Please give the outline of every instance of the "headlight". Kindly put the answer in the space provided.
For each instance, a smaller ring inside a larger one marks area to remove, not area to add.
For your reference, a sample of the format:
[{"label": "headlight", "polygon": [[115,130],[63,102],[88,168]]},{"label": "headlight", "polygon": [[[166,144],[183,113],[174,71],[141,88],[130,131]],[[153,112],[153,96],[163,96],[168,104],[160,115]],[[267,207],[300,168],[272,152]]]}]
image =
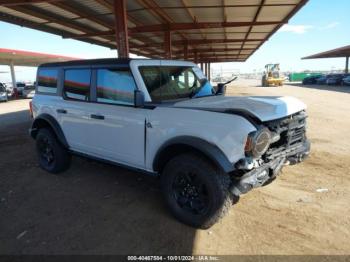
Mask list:
[{"label": "headlight", "polygon": [[271,141],[271,135],[270,131],[266,128],[263,128],[263,129],[250,133],[247,138],[245,148],[245,152],[247,156],[251,156],[252,157],[257,158],[263,155],[268,149],[270,145]]}]

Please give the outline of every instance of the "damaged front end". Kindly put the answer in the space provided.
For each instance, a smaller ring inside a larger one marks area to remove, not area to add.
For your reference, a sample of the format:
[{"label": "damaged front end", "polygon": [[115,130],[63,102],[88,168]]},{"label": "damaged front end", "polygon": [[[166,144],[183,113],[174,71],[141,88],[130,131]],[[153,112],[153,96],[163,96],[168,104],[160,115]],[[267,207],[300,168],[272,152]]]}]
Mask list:
[{"label": "damaged front end", "polygon": [[248,136],[245,150],[246,152],[246,157],[238,161],[235,165],[236,170],[231,173],[232,182],[231,191],[236,196],[246,193],[252,189],[258,187],[265,185],[274,179],[280,172],[284,165],[293,165],[301,162],[310,154],[310,143],[306,136],[306,113],[303,111],[294,115],[281,119],[262,123],[258,128],[258,131]]}]

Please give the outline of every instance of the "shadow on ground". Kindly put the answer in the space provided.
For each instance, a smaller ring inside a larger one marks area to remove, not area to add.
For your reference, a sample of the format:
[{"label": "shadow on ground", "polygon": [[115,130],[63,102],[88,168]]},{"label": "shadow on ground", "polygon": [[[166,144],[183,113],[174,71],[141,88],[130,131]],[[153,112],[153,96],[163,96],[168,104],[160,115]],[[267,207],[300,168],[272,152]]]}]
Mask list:
[{"label": "shadow on ground", "polygon": [[25,122],[30,123],[30,115],[29,110],[20,110],[22,111],[18,111],[9,113],[0,113],[0,130],[1,130],[10,126],[11,125],[13,125],[23,123]]},{"label": "shadow on ground", "polygon": [[[27,121],[20,124],[12,125],[0,125],[0,168],[1,172],[0,179],[0,254],[7,254],[167,254],[191,254],[196,231],[176,221],[169,213],[162,200],[158,179],[113,166],[99,163],[80,158],[74,157],[70,169],[61,176],[48,174],[38,167],[34,152],[34,143],[29,137],[27,131],[31,122]],[[18,117],[21,113],[11,113],[0,117],[9,119]]]}]

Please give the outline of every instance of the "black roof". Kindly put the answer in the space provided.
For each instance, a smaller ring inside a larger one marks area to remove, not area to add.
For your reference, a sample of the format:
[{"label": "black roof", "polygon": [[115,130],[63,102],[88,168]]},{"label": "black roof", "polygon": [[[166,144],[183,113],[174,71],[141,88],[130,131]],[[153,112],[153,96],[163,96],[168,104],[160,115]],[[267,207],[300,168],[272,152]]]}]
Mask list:
[{"label": "black roof", "polygon": [[114,65],[129,66],[130,61],[133,60],[143,60],[141,59],[133,59],[127,58],[129,59],[115,58],[104,58],[102,59],[90,59],[76,60],[61,62],[57,62],[41,64],[39,67],[51,67],[70,66],[75,66],[94,65]]}]

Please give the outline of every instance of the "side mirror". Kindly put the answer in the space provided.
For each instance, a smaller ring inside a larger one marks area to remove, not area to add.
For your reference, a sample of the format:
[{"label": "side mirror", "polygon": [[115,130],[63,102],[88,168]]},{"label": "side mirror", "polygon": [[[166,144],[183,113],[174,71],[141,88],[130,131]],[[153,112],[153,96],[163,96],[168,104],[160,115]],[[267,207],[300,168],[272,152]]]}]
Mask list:
[{"label": "side mirror", "polygon": [[226,84],[224,83],[218,83],[217,85],[217,89],[215,95],[224,95],[226,92]]},{"label": "side mirror", "polygon": [[145,103],[145,99],[144,94],[143,92],[139,90],[135,90],[134,93],[134,106],[137,107],[143,107]]}]

